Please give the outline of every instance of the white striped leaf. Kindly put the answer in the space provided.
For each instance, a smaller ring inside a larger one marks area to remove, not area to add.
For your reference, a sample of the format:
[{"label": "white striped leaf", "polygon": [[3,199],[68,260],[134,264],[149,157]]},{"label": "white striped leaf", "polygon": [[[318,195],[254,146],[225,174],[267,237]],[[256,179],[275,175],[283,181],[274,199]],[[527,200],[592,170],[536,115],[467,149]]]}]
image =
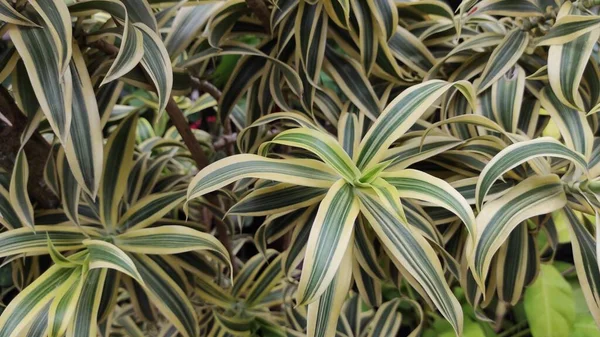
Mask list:
[{"label": "white striped leaf", "polygon": [[49,0],[38,0],[30,3],[32,6],[42,18],[47,25],[45,29],[49,29],[51,33],[56,46],[60,63],[61,75],[65,72],[71,59],[72,51],[72,25],[69,11],[65,2]]},{"label": "white striped leaf", "polygon": [[[571,41],[561,44],[551,45],[548,51],[548,79],[551,87],[559,101],[563,104],[573,109],[581,111],[585,109],[581,95],[579,92],[580,83],[589,58],[600,35],[600,29],[595,29]],[[557,17],[559,20],[564,16],[570,14],[581,14],[581,11],[574,6],[569,2],[565,2],[561,8]]]},{"label": "white striped leaf", "polygon": [[117,246],[105,241],[88,239],[82,242],[89,251],[89,266],[90,270],[97,269],[114,269],[130,276],[142,285],[145,284],[144,283],[131,258]]},{"label": "white striped leaf", "polygon": [[432,176],[426,173],[410,169],[398,171],[385,172],[380,176],[387,182],[394,186],[401,198],[410,198],[423,200],[445,208],[457,215],[465,224],[473,238],[476,232],[475,226],[475,216],[468,202],[448,183],[441,179]]},{"label": "white striped leaf", "polygon": [[37,314],[43,310],[47,310],[47,306],[53,298],[55,289],[68,279],[75,269],[65,268],[61,268],[57,266],[52,266],[18,294],[15,298],[12,299],[8,305],[3,311],[0,317],[0,336],[13,337],[22,336],[21,332],[30,323],[35,319]]},{"label": "white striped leaf", "polygon": [[354,193],[354,188],[343,180],[338,180],[330,189],[320,205],[312,226],[306,249],[302,273],[297,293],[297,304],[302,305],[315,301],[328,287],[335,275],[343,259],[344,254],[350,244],[354,226],[354,222],[359,212],[358,200]]},{"label": "white striped leaf", "polygon": [[477,236],[474,246],[469,242],[467,248],[471,269],[473,270],[475,279],[481,289],[486,289],[485,282],[491,261],[494,254],[507,239],[515,227],[523,221],[537,215],[549,213],[563,207],[567,201],[561,180],[555,175],[546,175],[544,176],[534,176],[524,180],[498,199],[488,202],[477,216]]},{"label": "white striped leaf", "polygon": [[307,337],[322,337],[333,336],[336,330],[337,324],[342,308],[350,287],[352,278],[352,245],[348,245],[345,250],[341,263],[332,280],[326,289],[318,299],[308,305],[307,320]]},{"label": "white striped leaf", "polygon": [[288,159],[282,160],[266,158],[257,155],[243,154],[229,157],[209,165],[197,174],[191,182],[188,188],[187,199],[190,200],[219,189],[235,181],[245,178],[255,178],[271,180],[303,186],[322,188],[328,188],[338,179],[337,174],[324,163],[309,159]]},{"label": "white striped leaf", "polygon": [[480,78],[477,88],[479,94],[488,88],[502,76],[509,69],[517,62],[525,50],[529,42],[529,33],[522,31],[519,27],[509,32],[501,43],[493,51]]},{"label": "white striped leaf", "polygon": [[550,116],[552,121],[557,125],[564,142],[568,148],[581,154],[586,158],[590,158],[593,148],[594,139],[592,130],[584,113],[580,111],[571,108],[563,104],[557,97],[554,91],[547,87],[540,91],[539,99],[543,108],[547,111]]},{"label": "white striped leaf", "polygon": [[103,175],[99,191],[99,205],[100,219],[103,225],[109,228],[113,228],[118,223],[118,219],[119,204],[127,186],[126,182],[133,163],[133,154],[135,143],[135,134],[138,116],[136,112],[121,122],[117,129],[111,134],[104,148],[104,162]]},{"label": "white striped leaf", "polygon": [[[577,217],[575,213],[570,208],[566,207],[564,209],[569,226],[568,226],[571,239],[571,243],[573,251],[573,256],[578,277],[587,305],[597,325],[600,324],[600,272],[598,268],[597,242]],[[596,214],[596,223],[598,220],[598,214]]]},{"label": "white striped leaf", "polygon": [[106,269],[95,269],[87,271],[85,278],[77,304],[74,318],[72,323],[69,327],[67,332],[66,337],[96,337],[98,333],[98,326],[97,317],[101,299],[102,291],[104,287],[107,273]]},{"label": "white striped leaf", "polygon": [[29,198],[28,188],[29,172],[29,167],[25,151],[21,149],[17,154],[14,165],[10,181],[9,195],[12,206],[21,223],[31,228],[34,228],[34,216],[33,207]]},{"label": "white striped leaf", "polygon": [[281,183],[273,186],[257,189],[251,192],[229,209],[228,214],[232,214],[250,216],[260,216],[285,212],[294,210],[312,205],[321,201],[327,192],[327,189],[321,188],[315,188]]},{"label": "white striped leaf", "polygon": [[42,28],[19,26],[13,26],[8,29],[12,41],[23,61],[38,101],[43,112],[54,132],[63,143],[67,140],[71,121],[71,103],[70,76],[66,74],[62,78],[61,59],[56,48],[54,39],[48,26],[44,24]]},{"label": "white striped leaf", "polygon": [[0,21],[17,25],[33,26],[37,26],[37,24],[33,22],[13,8],[12,4],[7,0],[0,0]]},{"label": "white striped leaf", "polygon": [[141,255],[134,255],[133,260],[145,284],[144,289],[154,305],[156,305],[161,312],[177,329],[184,337],[193,337],[198,335],[198,322],[196,314],[193,307],[184,291],[175,282],[157,263],[147,256]]},{"label": "white striped leaf", "polygon": [[74,316],[76,309],[78,300],[81,293],[86,275],[82,268],[80,268],[73,272],[70,277],[55,290],[55,296],[49,308],[48,315],[48,337],[63,336],[66,332]]},{"label": "white striped leaf", "polygon": [[68,65],[72,78],[73,89],[72,104],[72,117],[69,138],[64,145],[66,157],[69,163],[70,169],[80,186],[94,199],[100,184],[102,169],[103,157],[102,144],[103,140],[102,131],[99,127],[100,121],[98,107],[92,85],[83,56],[77,45],[73,43],[73,59]]},{"label": "white striped leaf", "polygon": [[23,253],[27,253],[30,256],[48,254],[48,248],[47,241],[49,237],[53,244],[58,251],[64,251],[76,249],[83,247],[82,241],[87,238],[85,232],[89,234],[98,234],[89,228],[83,228],[83,231],[75,226],[51,225],[34,226],[35,230],[25,227],[10,230],[0,234],[0,245],[4,248],[0,252],[0,257],[4,257]]},{"label": "white striped leaf", "polygon": [[173,72],[170,59],[167,51],[159,36],[150,28],[143,24],[135,23],[134,27],[142,33],[143,43],[143,56],[140,62],[143,67],[154,84],[158,95],[158,109],[159,113],[164,110],[170,98],[173,85]]},{"label": "white striped leaf", "polygon": [[[348,182],[351,183],[360,177],[361,173],[352,161],[352,160],[337,141],[337,140],[328,134],[307,128],[298,128],[285,131],[277,135],[270,143],[280,144],[304,149],[316,155]],[[264,151],[259,150],[259,153]],[[265,143],[264,146],[269,143]]]},{"label": "white striped leaf", "polygon": [[476,207],[480,209],[484,199],[494,182],[511,169],[529,160],[539,157],[548,156],[566,159],[572,162],[584,170],[586,170],[587,164],[584,158],[579,154],[569,149],[554,139],[549,137],[543,137],[537,139],[516,143],[507,147],[499,153],[486,165],[484,170],[480,174],[476,190]]},{"label": "white striped leaf", "polygon": [[379,239],[389,252],[392,259],[397,268],[404,270],[410,275],[405,275],[411,282],[413,286],[421,288],[431,300],[435,306],[450,323],[453,327],[457,335],[461,335],[463,318],[462,310],[459,303],[454,296],[445,280],[441,265],[435,251],[423,237],[409,228],[397,215],[390,212],[372,192],[360,191],[359,196],[361,211],[365,216],[376,233]]},{"label": "white striped leaf", "polygon": [[115,245],[124,251],[145,254],[150,254],[169,255],[182,253],[190,251],[208,250],[218,254],[225,261],[229,261],[229,254],[226,248],[213,236],[209,234],[200,232],[194,229],[175,225],[163,225],[162,227],[135,229],[119,235],[114,238]]},{"label": "white striped leaf", "polygon": [[123,215],[120,220],[118,227],[124,230],[145,228],[153,224],[182,203],[185,199],[185,191],[174,191],[176,192],[153,193],[135,202]]},{"label": "white striped leaf", "polygon": [[572,15],[564,15],[556,21],[553,27],[543,36],[536,41],[536,46],[542,46],[558,44],[564,44],[569,42],[596,29],[600,26],[600,18],[596,16]]},{"label": "white striped leaf", "polygon": [[460,82],[450,83],[438,80],[431,80],[418,85],[413,86],[404,91],[389,104],[381,114],[375,123],[369,130],[361,142],[358,153],[356,157],[356,162],[359,169],[363,170],[378,163],[381,158],[385,155],[385,152],[392,143],[406,132],[427,110],[442,94],[452,87],[455,86],[465,94],[471,103],[475,96],[472,86],[467,82]]}]

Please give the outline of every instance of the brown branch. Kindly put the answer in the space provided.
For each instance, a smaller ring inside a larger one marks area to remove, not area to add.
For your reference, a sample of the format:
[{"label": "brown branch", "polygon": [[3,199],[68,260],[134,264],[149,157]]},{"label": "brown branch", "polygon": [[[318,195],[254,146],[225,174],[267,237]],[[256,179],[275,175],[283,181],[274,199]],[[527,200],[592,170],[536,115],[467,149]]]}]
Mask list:
[{"label": "brown branch", "polygon": [[[218,88],[208,81],[199,79],[191,75],[191,81],[194,88],[201,92],[205,92],[212,96],[216,101],[220,101],[222,94]],[[224,137],[231,137],[232,135],[231,123],[228,117],[228,119],[224,121],[223,128]],[[233,144],[235,142],[230,142],[225,144],[225,149],[228,156],[232,156],[235,152]]]},{"label": "brown branch", "polygon": [[259,19],[262,23],[264,27],[266,32],[270,34],[271,32],[270,18],[271,14],[267,6],[263,0],[246,0],[247,5]]},{"label": "brown branch", "polygon": [[[44,179],[44,170],[47,158],[51,152],[51,148],[47,141],[36,131],[25,146],[25,151],[29,166],[29,175],[28,190],[31,197],[40,207],[49,209],[58,207],[59,201],[57,197],[48,187]],[[27,117],[23,114],[6,88],[0,85],[0,111],[10,122],[11,126],[5,123],[0,122],[0,132],[2,140],[0,143],[0,167],[4,168],[7,172],[12,172],[15,159],[21,145],[21,136],[28,122]]]},{"label": "brown branch", "polygon": [[191,81],[194,88],[201,92],[203,92],[207,93],[211,96],[218,102],[221,98],[222,94],[220,90],[218,88],[208,81],[199,79],[193,76],[191,76]]}]

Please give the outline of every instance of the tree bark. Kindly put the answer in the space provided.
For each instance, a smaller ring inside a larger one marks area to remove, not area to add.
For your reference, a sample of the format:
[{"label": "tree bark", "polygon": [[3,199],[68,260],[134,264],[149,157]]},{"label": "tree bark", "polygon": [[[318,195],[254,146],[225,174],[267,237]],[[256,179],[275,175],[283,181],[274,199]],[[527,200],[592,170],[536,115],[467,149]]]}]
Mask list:
[{"label": "tree bark", "polygon": [[[31,197],[40,207],[49,209],[58,207],[59,203],[59,199],[48,187],[44,179],[44,170],[47,159],[51,152],[51,145],[37,132],[35,132],[25,146],[25,151],[29,166],[29,172],[28,191]],[[0,166],[8,172],[12,172],[16,156],[21,146],[21,135],[28,122],[27,117],[23,114],[6,88],[0,85],[0,112],[10,121],[12,127],[0,121],[0,136],[2,140],[0,143]]]}]

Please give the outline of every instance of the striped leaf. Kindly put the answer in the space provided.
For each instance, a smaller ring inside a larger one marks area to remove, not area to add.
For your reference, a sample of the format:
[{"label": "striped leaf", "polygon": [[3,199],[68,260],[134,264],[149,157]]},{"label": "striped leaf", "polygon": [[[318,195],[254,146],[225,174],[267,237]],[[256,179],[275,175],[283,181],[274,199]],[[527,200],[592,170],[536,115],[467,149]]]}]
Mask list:
[{"label": "striped leaf", "polygon": [[377,164],[380,159],[384,156],[385,152],[392,143],[406,132],[441,95],[453,86],[455,86],[465,94],[471,103],[473,102],[475,95],[471,86],[468,82],[460,82],[450,83],[438,80],[431,80],[418,85],[413,86],[404,91],[387,106],[375,123],[369,130],[361,142],[356,160],[357,165],[359,169],[363,170]]},{"label": "striped leaf", "polygon": [[145,283],[145,290],[152,302],[161,312],[177,329],[184,337],[193,337],[198,335],[198,323],[196,314],[193,307],[185,293],[165,271],[154,261],[148,257],[143,255],[134,255],[133,260],[136,267]]},{"label": "striped leaf", "polygon": [[[372,12],[376,12],[370,7],[374,5],[372,1],[358,0],[350,0],[351,5],[355,20],[352,20],[351,23],[357,22],[356,23],[358,34],[358,44],[360,52],[360,57],[363,71],[368,75],[371,71],[375,62],[378,49],[377,47],[378,39],[378,24]],[[382,33],[386,31],[383,29]]]},{"label": "striped leaf", "polygon": [[56,157],[56,168],[59,176],[60,186],[60,196],[62,200],[63,208],[66,216],[74,223],[80,226],[79,211],[79,206],[81,195],[81,186],[73,175],[68,163],[67,162],[64,150],[61,147]]},{"label": "striped leaf", "polygon": [[496,273],[496,278],[498,297],[503,301],[515,305],[520,299],[525,287],[526,276],[528,267],[528,256],[529,246],[528,229],[525,223],[519,225],[509,236],[506,243],[500,249],[497,255],[497,260],[496,264],[498,269]]},{"label": "striped leaf", "polygon": [[339,317],[345,300],[351,285],[352,275],[352,253],[353,249],[352,245],[348,245],[345,249],[339,267],[335,273],[333,279],[319,298],[308,305],[307,320],[307,337],[322,337],[333,336],[335,333]]},{"label": "striped leaf", "polygon": [[84,282],[83,281],[86,276],[80,268],[72,273],[71,276],[56,289],[54,298],[49,308],[48,315],[48,337],[62,336],[65,334],[75,314],[77,303],[79,299]]},{"label": "striped leaf", "polygon": [[339,177],[326,165],[316,160],[304,159],[288,159],[282,160],[266,158],[257,155],[243,154],[229,157],[209,165],[197,174],[191,182],[188,188],[187,199],[190,200],[219,189],[235,181],[245,178],[259,178],[303,186],[323,188],[329,188]]},{"label": "striped leaf", "polygon": [[103,225],[109,228],[113,228],[117,223],[118,219],[119,204],[127,186],[126,182],[133,163],[133,154],[135,143],[135,134],[138,116],[135,113],[130,116],[121,122],[117,129],[111,134],[104,148],[104,162],[103,175],[99,191],[99,201],[100,219]]},{"label": "striped leaf", "polygon": [[435,306],[450,323],[458,335],[461,335],[463,318],[461,307],[446,283],[440,262],[434,250],[420,234],[413,232],[397,215],[390,212],[373,193],[362,190],[359,194],[361,212],[365,216],[376,233],[379,239],[389,252],[393,262],[398,268],[407,272],[411,277],[406,279],[412,282],[417,282],[412,285],[424,291],[423,296],[427,295]]},{"label": "striped leaf", "polygon": [[[588,61],[598,38],[600,38],[600,29],[595,29],[567,43],[551,45],[548,51],[548,79],[553,92],[561,103],[573,109],[581,111],[585,110],[579,88]],[[565,15],[570,14],[580,14],[580,10],[572,6],[570,2],[566,2],[561,8],[557,18],[559,19]]]},{"label": "striped leaf", "polygon": [[474,273],[474,277],[481,289],[486,289],[485,282],[491,261],[494,254],[507,239],[515,227],[523,221],[537,215],[549,213],[563,207],[567,202],[561,179],[555,175],[546,175],[544,176],[534,176],[524,180],[498,199],[488,202],[477,216],[477,236],[474,247],[468,243],[468,250],[470,258],[470,265]]},{"label": "striped leaf", "polygon": [[115,0],[90,0],[69,5],[69,10],[73,16],[87,16],[91,13],[102,11],[109,13],[123,28],[121,46],[115,58],[105,76],[101,84],[102,85],[122,77],[129,72],[139,63],[142,58],[144,53],[143,38],[142,33],[137,29],[133,25],[129,20],[127,9],[122,2]]},{"label": "striped leaf", "polygon": [[260,216],[281,213],[298,209],[312,205],[322,200],[327,192],[327,189],[321,188],[315,188],[281,183],[273,186],[257,189],[251,192],[229,209],[228,214],[232,214],[250,216]]},{"label": "striped leaf", "polygon": [[276,136],[270,143],[302,148],[316,155],[348,182],[351,183],[360,177],[361,173],[352,161],[352,160],[340,145],[335,138],[325,133],[310,129],[304,128],[298,128],[285,131]]},{"label": "striped leaf", "polygon": [[543,14],[542,10],[538,7],[534,1],[524,0],[486,0],[478,3],[475,10],[469,13],[470,15],[481,14],[515,17],[529,17],[542,16]]},{"label": "striped leaf", "polygon": [[554,91],[546,87],[540,93],[539,99],[543,108],[548,112],[553,122],[557,125],[561,135],[565,143],[568,148],[581,154],[586,158],[590,158],[594,143],[592,130],[584,113],[573,109],[565,105],[559,100]]},{"label": "striped leaf", "polygon": [[393,56],[423,77],[426,75],[434,65],[437,62],[435,58],[419,38],[415,36],[408,30],[400,26],[398,26],[395,33],[388,42],[388,45]]},{"label": "striped leaf", "polygon": [[338,132],[338,141],[341,145],[345,152],[352,158],[358,146],[361,136],[361,132],[359,122],[357,115],[352,113],[345,112],[340,115],[337,126]]},{"label": "striped leaf", "polygon": [[320,205],[312,226],[306,249],[303,268],[297,293],[297,304],[302,305],[313,302],[325,291],[335,276],[343,259],[344,254],[350,244],[354,226],[354,222],[359,212],[358,200],[354,193],[352,186],[339,179],[330,189]]},{"label": "striped leaf", "polygon": [[100,124],[99,112],[93,88],[83,56],[77,45],[73,44],[72,50],[73,58],[69,65],[73,85],[72,106],[72,118],[69,137],[64,147],[66,156],[72,173],[81,187],[93,198],[95,198],[100,182],[102,170],[103,156],[102,146],[103,140]]},{"label": "striped leaf", "polygon": [[493,51],[480,78],[477,88],[479,94],[488,88],[502,76],[506,73],[508,69],[515,65],[525,50],[529,42],[529,34],[518,28],[509,32],[504,39]]},{"label": "striped leaf", "polygon": [[172,59],[185,50],[193,41],[201,31],[203,27],[207,22],[211,16],[219,7],[219,3],[199,3],[192,6],[184,7],[178,10],[172,24],[171,29],[165,40],[165,46]]},{"label": "striped leaf", "polygon": [[36,24],[13,8],[12,4],[7,0],[0,0],[0,21],[8,23],[17,25],[32,26],[36,26]]},{"label": "striped leaf", "polygon": [[21,332],[35,319],[37,314],[46,308],[55,295],[54,291],[74,273],[76,269],[62,268],[56,266],[52,266],[18,294],[8,305],[3,311],[0,317],[0,336],[13,337],[22,336]]},{"label": "striped leaf", "polygon": [[328,47],[325,52],[326,56],[325,68],[340,88],[356,106],[366,113],[370,119],[375,120],[380,113],[377,97],[368,79],[357,62],[351,59],[342,56]]},{"label": "striped leaf", "polygon": [[24,150],[20,150],[17,154],[10,181],[10,186],[9,190],[10,202],[16,214],[20,218],[21,223],[31,228],[34,228],[34,216],[33,207],[29,198],[28,188],[29,172],[29,167],[26,155]]},{"label": "striped leaf", "polygon": [[225,261],[229,261],[229,254],[226,248],[213,236],[190,228],[174,225],[164,225],[156,228],[149,228],[135,229],[119,235],[114,238],[115,245],[124,251],[143,254],[150,254],[169,255],[182,253],[190,251],[209,250],[221,256]]},{"label": "striped leaf", "polygon": [[23,26],[10,26],[9,33],[12,41],[23,61],[39,104],[52,129],[63,143],[67,140],[71,121],[71,102],[70,77],[66,73],[63,79],[61,73],[62,59],[58,52],[50,29],[45,23],[42,28]]},{"label": "striped leaf", "polygon": [[158,109],[159,113],[164,110],[170,98],[173,85],[173,72],[169,55],[163,43],[158,35],[150,28],[143,24],[137,23],[133,26],[142,33],[143,43],[143,56],[140,62],[143,67],[155,86],[158,96]]},{"label": "striped leaf", "polygon": [[317,210],[317,206],[312,206],[307,209],[298,219],[297,223],[294,227],[294,231],[292,233],[290,245],[285,252],[282,261],[285,275],[289,278],[291,278],[293,272],[300,263],[305,254],[306,247],[313,223],[316,216]]},{"label": "striped leaf", "polygon": [[[30,256],[48,254],[48,249],[47,240],[50,239],[55,247],[59,251],[64,251],[76,249],[83,247],[82,241],[87,238],[85,234],[80,229],[75,226],[51,225],[38,225],[33,228],[35,229],[24,227],[10,230],[0,234],[0,245],[4,248],[0,252],[0,257],[3,257],[25,253]],[[84,231],[93,234],[97,234],[92,230],[84,227]]]},{"label": "striped leaf", "polygon": [[268,263],[265,268],[251,284],[247,291],[245,302],[247,306],[252,307],[260,303],[263,298],[281,281],[282,272],[281,255],[279,254]]},{"label": "striped leaf", "polygon": [[[600,324],[600,299],[599,295],[600,283],[600,272],[598,268],[597,242],[569,207],[565,207],[564,210],[566,217],[570,234],[574,260],[579,282],[588,307],[597,325]],[[596,222],[599,217],[596,213]]]},{"label": "striped leaf", "polygon": [[49,29],[54,41],[60,62],[59,65],[61,71],[61,75],[65,72],[71,59],[72,51],[72,26],[70,13],[65,2],[49,0],[38,0],[31,3],[32,6],[42,18],[46,25],[45,29]]},{"label": "striped leaf", "polygon": [[474,236],[476,232],[475,226],[475,216],[468,202],[448,183],[438,178],[432,176],[426,173],[409,169],[391,172],[385,172],[380,176],[397,189],[400,198],[410,198],[423,200],[445,208],[457,215],[465,224],[471,235]]},{"label": "striped leaf", "polygon": [[503,127],[508,132],[515,133],[518,125],[523,99],[525,84],[525,71],[517,65],[511,68],[493,84],[491,88],[492,92],[492,110],[496,119]]},{"label": "striped leaf", "polygon": [[121,218],[118,227],[124,230],[145,228],[153,224],[182,203],[185,199],[185,191],[177,191],[175,192],[155,193],[147,196],[138,201],[129,208]]},{"label": "striped leaf", "polygon": [[539,46],[544,46],[558,44],[565,44],[573,40],[594,30],[597,30],[600,25],[600,18],[596,16],[572,15],[564,15],[556,21],[553,27],[542,37],[538,39],[536,45]]},{"label": "striped leaf", "polygon": [[385,303],[379,307],[371,323],[371,330],[367,336],[370,337],[380,337],[397,335],[402,321],[402,316],[400,312],[398,312],[398,308],[401,302],[400,299],[394,299]]},{"label": "striped leaf", "polygon": [[133,23],[142,23],[154,32],[158,32],[157,23],[152,10],[147,0],[122,0],[127,10],[129,17]]},{"label": "striped leaf", "polygon": [[509,146],[500,152],[486,165],[484,170],[480,174],[476,190],[476,204],[478,209],[480,209],[484,199],[494,182],[511,169],[531,159],[544,156],[548,156],[566,159],[585,170],[587,165],[585,159],[579,154],[571,150],[549,136],[536,139],[517,143]]},{"label": "striped leaf", "polygon": [[99,269],[113,269],[128,275],[143,285],[144,283],[131,258],[118,247],[108,242],[99,240],[86,240],[82,242],[89,251],[89,266],[90,270]]},{"label": "striped leaf", "polygon": [[99,310],[102,292],[104,287],[107,273],[106,269],[94,269],[88,271],[83,282],[83,287],[79,296],[73,321],[67,332],[66,337],[94,337],[98,335],[98,325],[97,318]]}]

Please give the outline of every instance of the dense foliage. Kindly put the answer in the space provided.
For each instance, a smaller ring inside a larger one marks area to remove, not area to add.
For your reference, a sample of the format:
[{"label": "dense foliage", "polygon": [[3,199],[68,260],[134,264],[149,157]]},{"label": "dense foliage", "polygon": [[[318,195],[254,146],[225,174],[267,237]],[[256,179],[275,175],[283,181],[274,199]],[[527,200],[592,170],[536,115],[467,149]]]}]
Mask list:
[{"label": "dense foliage", "polygon": [[442,0],[359,0],[0,0],[0,198],[0,337],[231,336],[385,337],[390,336],[600,336],[599,210],[600,204],[600,71],[599,55],[600,21],[599,0],[463,0],[455,11]]}]

